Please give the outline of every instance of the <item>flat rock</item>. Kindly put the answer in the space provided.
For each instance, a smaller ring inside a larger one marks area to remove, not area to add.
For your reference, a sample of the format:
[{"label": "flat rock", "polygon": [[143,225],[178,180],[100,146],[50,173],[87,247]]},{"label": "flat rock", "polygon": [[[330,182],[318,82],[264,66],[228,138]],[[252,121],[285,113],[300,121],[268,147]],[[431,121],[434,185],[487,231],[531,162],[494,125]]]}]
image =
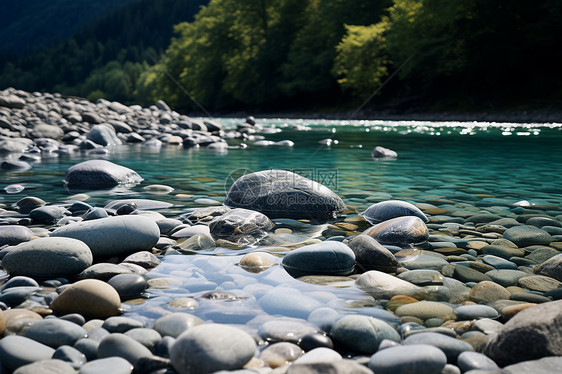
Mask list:
[{"label": "flat rock", "polygon": [[51,347],[53,348],[57,348],[63,345],[74,345],[79,339],[87,337],[87,332],[80,326],[72,322],[60,319],[45,319],[35,323],[26,330],[25,336],[33,340]]},{"label": "flat rock", "polygon": [[152,220],[142,216],[129,215],[127,216],[117,216],[88,221],[77,222],[59,228],[51,233],[51,237],[65,237],[77,239],[87,244],[91,251],[94,257],[106,257],[130,254],[136,252],[149,250],[157,243],[160,237],[160,232],[156,223]]},{"label": "flat rock", "polygon": [[483,353],[489,357],[502,367],[524,361],[534,360],[549,356],[562,356],[562,350],[562,308],[562,300],[542,304],[523,310],[518,313],[506,323],[497,336],[491,339]]},{"label": "flat rock", "polygon": [[507,269],[503,270],[492,270],[485,273],[493,281],[505,287],[513,286],[518,284],[519,279],[524,277],[529,276],[529,273],[523,271],[517,270],[510,270]]},{"label": "flat rock", "polygon": [[90,248],[83,242],[77,239],[60,237],[46,237],[19,244],[11,249],[2,260],[2,266],[12,275],[21,275],[36,278],[53,278],[70,275],[78,274],[92,264],[93,258]]},{"label": "flat rock", "polygon": [[288,171],[280,170],[267,170],[244,175],[236,180],[228,191],[224,204],[229,207],[251,209],[262,213],[271,218],[293,218],[298,219],[305,218],[323,221],[333,219],[347,208],[341,198],[325,186],[306,178]]},{"label": "flat rock", "polygon": [[171,348],[170,355],[172,366],[181,374],[188,374],[209,373],[224,370],[232,370],[241,369],[254,355],[257,349],[254,339],[243,330],[226,325],[214,324],[203,324],[194,327],[180,335]]},{"label": "flat rock", "polygon": [[35,362],[50,359],[55,351],[54,349],[50,347],[23,336],[11,335],[13,336],[6,336],[0,340],[0,360],[5,367],[12,371],[17,369],[22,366]]},{"label": "flat rock", "polygon": [[438,333],[430,332],[423,332],[408,336],[404,341],[403,344],[407,345],[414,344],[425,344],[435,346],[444,352],[447,358],[447,362],[454,364],[457,362],[457,358],[462,352],[469,351],[474,351],[473,347],[469,344],[465,342],[455,338]]},{"label": "flat rock", "polygon": [[404,216],[391,219],[378,224],[364,231],[363,234],[370,236],[377,240],[380,243],[384,245],[394,245],[402,247],[411,245],[422,244],[426,242],[429,237],[429,232],[423,220],[418,217],[410,216]]},{"label": "flat rock", "polygon": [[105,160],[89,160],[75,165],[69,168],[64,175],[64,182],[69,189],[102,189],[111,188],[120,185],[133,185],[142,182],[143,179],[133,170],[113,163]]},{"label": "flat rock", "polygon": [[470,320],[482,318],[489,318],[493,319],[499,317],[499,314],[497,310],[489,306],[485,305],[480,305],[462,305],[454,309],[454,311],[458,320]]},{"label": "flat rock", "polygon": [[523,277],[519,279],[519,284],[521,287],[529,289],[534,291],[545,292],[551,291],[556,289],[562,286],[561,282],[553,278],[547,276],[539,275],[530,275],[532,276]]},{"label": "flat rock", "polygon": [[432,318],[439,318],[445,321],[450,319],[454,319],[455,315],[453,308],[443,303],[432,301],[420,301],[417,302],[406,304],[399,307],[395,310],[395,314],[400,317],[411,316],[425,320]]},{"label": "flat rock", "polygon": [[503,233],[503,237],[521,247],[532,245],[549,245],[553,240],[552,236],[545,231],[534,226],[525,225],[511,227]]},{"label": "flat rock", "polygon": [[447,363],[447,358],[444,352],[432,345],[416,344],[391,347],[376,352],[369,360],[368,367],[378,374],[406,374],[410,373],[425,374],[440,374]]},{"label": "flat rock", "polygon": [[125,359],[134,365],[140,358],[153,356],[149,349],[129,336],[119,333],[112,333],[103,339],[100,343],[98,349],[98,358],[120,357]]},{"label": "flat rock", "polygon": [[355,265],[355,254],[347,245],[336,241],[325,241],[320,243],[304,246],[296,249],[286,254],[281,262],[285,270],[294,277],[298,277],[308,275],[347,275],[351,273]]}]

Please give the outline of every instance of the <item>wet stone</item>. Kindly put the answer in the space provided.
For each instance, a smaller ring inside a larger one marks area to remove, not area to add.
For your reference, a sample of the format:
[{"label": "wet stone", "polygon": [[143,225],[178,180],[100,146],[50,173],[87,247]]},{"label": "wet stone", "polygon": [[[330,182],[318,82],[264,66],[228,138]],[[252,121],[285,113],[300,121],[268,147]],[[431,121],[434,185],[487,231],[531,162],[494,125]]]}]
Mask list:
[{"label": "wet stone", "polygon": [[137,274],[119,274],[114,276],[108,280],[108,284],[112,286],[118,293],[122,301],[135,298],[141,296],[147,287],[147,283],[145,278]]},{"label": "wet stone", "polygon": [[415,216],[419,218],[424,222],[428,222],[427,218],[423,212],[413,204],[404,201],[396,200],[389,200],[381,202],[372,205],[361,214],[364,218],[372,224],[377,224],[390,219],[405,216]]},{"label": "wet stone", "polygon": [[429,237],[429,232],[423,220],[418,217],[408,216],[391,219],[378,224],[364,231],[363,234],[371,236],[383,245],[390,245],[405,246],[425,243]]},{"label": "wet stone", "polygon": [[71,365],[75,369],[79,368],[87,361],[86,356],[76,349],[68,345],[64,345],[57,348],[52,357],[54,359],[61,360]]},{"label": "wet stone", "polygon": [[271,230],[274,226],[273,222],[264,214],[254,211],[240,208],[236,208],[229,211],[221,216],[215,218],[208,226],[213,237],[237,242],[242,241],[253,243],[261,239],[267,235],[267,231]]},{"label": "wet stone", "polygon": [[294,277],[298,277],[306,275],[346,275],[351,273],[355,265],[355,253],[346,245],[336,241],[324,241],[324,242],[301,247],[290,252],[283,258],[282,264],[286,271]]},{"label": "wet stone", "polygon": [[352,249],[355,254],[358,269],[362,271],[377,270],[390,273],[395,272],[399,264],[393,254],[379,243],[372,237],[365,235],[358,235],[349,241],[347,244]]},{"label": "wet stone", "polygon": [[346,315],[337,321],[332,329],[331,334],[334,340],[344,345],[348,348],[355,352],[363,354],[372,354],[376,352],[382,340],[386,339],[398,342],[400,341],[400,336],[396,330],[387,323],[379,319],[366,316],[354,315]]},{"label": "wet stone", "polygon": [[488,276],[479,271],[466,266],[456,265],[454,269],[453,277],[464,283],[471,282],[491,281],[492,279]]},{"label": "wet stone", "polygon": [[178,337],[182,333],[202,323],[202,320],[195,316],[188,313],[178,312],[174,312],[176,313],[171,313],[160,318],[155,321],[153,328],[155,330],[163,336]]},{"label": "wet stone", "polygon": [[120,315],[120,300],[119,295],[114,288],[102,281],[91,279],[76,282],[65,289],[54,299],[50,306],[56,314],[61,314],[78,313],[87,318],[106,318],[111,316]]},{"label": "wet stone", "polygon": [[454,312],[458,320],[470,320],[482,318],[489,318],[493,319],[499,317],[499,314],[496,309],[485,305],[463,305],[455,308]]},{"label": "wet stone", "polygon": [[376,373],[385,374],[404,374],[408,373],[433,374],[441,373],[447,362],[447,357],[441,350],[431,345],[415,344],[412,345],[398,346],[386,348],[375,353],[369,360],[368,367]]},{"label": "wet stone", "polygon": [[442,285],[444,281],[443,275],[439,272],[435,270],[423,270],[412,270],[399,274],[397,278],[405,280],[411,283],[419,286],[436,285]]},{"label": "wet stone", "polygon": [[492,255],[487,255],[482,258],[483,262],[487,264],[492,266],[497,269],[509,269],[516,270],[518,266],[514,263],[510,261],[500,257]]}]

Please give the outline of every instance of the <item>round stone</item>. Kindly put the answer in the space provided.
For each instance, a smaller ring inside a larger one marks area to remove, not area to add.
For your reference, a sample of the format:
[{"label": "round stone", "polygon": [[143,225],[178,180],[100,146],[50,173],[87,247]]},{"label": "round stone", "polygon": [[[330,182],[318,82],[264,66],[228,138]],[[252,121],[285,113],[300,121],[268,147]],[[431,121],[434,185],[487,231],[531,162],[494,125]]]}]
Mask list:
[{"label": "round stone", "polygon": [[132,338],[123,334],[118,333],[114,333],[103,338],[98,347],[98,358],[120,357],[125,359],[134,365],[140,358],[153,356],[150,350],[143,345]]},{"label": "round stone", "polygon": [[325,241],[320,243],[304,246],[296,249],[286,254],[282,261],[282,264],[286,271],[294,277],[298,277],[308,275],[346,275],[351,273],[355,265],[355,254],[347,245],[336,241]]},{"label": "round stone", "polygon": [[269,367],[274,368],[282,366],[294,361],[300,357],[304,354],[303,350],[297,345],[292,343],[286,342],[282,342],[270,345],[261,351],[259,358]]},{"label": "round stone", "polygon": [[75,165],[69,168],[64,175],[64,181],[68,188],[75,189],[98,189],[111,188],[121,184],[124,185],[133,185],[142,182],[143,179],[133,170],[113,163],[105,160],[89,160]]},{"label": "round stone", "polygon": [[243,330],[226,325],[214,324],[203,324],[194,327],[180,335],[171,349],[170,356],[172,366],[181,374],[197,374],[209,373],[224,370],[232,370],[241,369],[254,355],[257,349],[254,339]]},{"label": "round stone", "polygon": [[447,357],[441,350],[431,345],[415,344],[412,345],[398,346],[386,348],[375,353],[369,360],[368,367],[378,374],[407,374],[411,373],[422,374],[437,374],[441,373],[447,362]]},{"label": "round stone", "polygon": [[137,274],[119,274],[114,276],[108,280],[108,284],[112,286],[118,293],[122,301],[140,297],[147,287],[146,279],[142,276]]},{"label": "round stone", "polygon": [[384,321],[371,317],[359,315],[346,315],[337,321],[331,332],[333,339],[355,352],[363,354],[372,354],[376,352],[382,340],[386,339],[398,342],[400,342],[400,336],[394,328]]},{"label": "round stone", "polygon": [[123,358],[119,357],[110,357],[108,358],[98,359],[90,361],[83,365],[80,369],[80,374],[105,374],[109,373],[116,374],[130,374],[133,370],[133,366],[130,362]]},{"label": "round stone", "polygon": [[72,365],[62,360],[58,359],[49,359],[35,362],[20,367],[12,374],[27,374],[46,373],[69,374],[75,374],[76,372]]},{"label": "round stone", "polygon": [[398,217],[380,223],[364,231],[363,234],[371,236],[383,245],[394,245],[402,247],[425,243],[429,237],[429,232],[423,220],[418,217],[412,216],[406,216],[404,217]]},{"label": "round stone", "polygon": [[479,302],[490,303],[502,299],[508,300],[510,298],[511,294],[507,289],[500,285],[490,281],[484,281],[480,282],[470,290],[470,298],[472,301]]},{"label": "round stone", "polygon": [[274,227],[273,222],[265,215],[256,211],[240,208],[235,208],[220,216],[213,219],[209,224],[210,233],[216,239],[223,239],[235,242],[253,243],[265,237],[268,231]]},{"label": "round stone", "polygon": [[134,252],[150,250],[157,243],[160,237],[160,232],[158,226],[153,220],[142,216],[129,215],[125,216],[117,216],[87,221],[73,223],[56,229],[51,235],[51,237],[64,237],[77,239],[87,244],[91,251],[94,257],[106,257],[130,254]]},{"label": "round stone", "polygon": [[373,270],[362,274],[356,281],[356,285],[363,290],[371,294],[377,298],[387,298],[389,299],[397,295],[403,295],[417,298],[424,297],[427,293],[425,289],[406,281],[385,273]]},{"label": "round stone", "polygon": [[55,313],[62,315],[72,313],[78,313],[87,318],[99,318],[103,319],[120,314],[120,300],[119,295],[115,289],[106,283],[102,281],[91,279],[78,281],[63,290],[53,301],[50,306]]},{"label": "round stone", "polygon": [[153,328],[155,330],[163,336],[177,337],[184,332],[194,327],[203,323],[203,321],[197,317],[188,313],[178,312],[174,313],[171,313],[160,318],[155,321]]},{"label": "round stone", "polygon": [[260,273],[270,268],[274,264],[268,259],[268,255],[264,253],[253,252],[243,256],[238,265],[249,272],[254,273]]},{"label": "round stone", "polygon": [[132,318],[120,316],[113,316],[115,317],[110,317],[106,319],[103,323],[101,327],[105,329],[111,333],[124,333],[131,329],[138,328],[143,328],[144,324],[140,321],[136,320]]},{"label": "round stone", "polygon": [[92,264],[93,258],[89,247],[82,241],[70,238],[56,238],[46,237],[19,244],[11,249],[2,259],[2,264],[7,271],[12,275],[22,275],[37,278],[54,278],[62,276],[73,275],[82,271]]},{"label": "round stone", "polygon": [[34,234],[28,227],[16,225],[4,225],[0,227],[0,247],[7,245],[11,246],[16,245],[20,243],[29,241],[34,235]]},{"label": "round stone", "polygon": [[316,182],[294,173],[282,170],[267,170],[244,175],[236,180],[229,189],[224,204],[229,207],[251,209],[262,213],[271,218],[293,218],[298,219],[305,218],[323,221],[332,219],[347,208],[340,197],[326,187]]}]

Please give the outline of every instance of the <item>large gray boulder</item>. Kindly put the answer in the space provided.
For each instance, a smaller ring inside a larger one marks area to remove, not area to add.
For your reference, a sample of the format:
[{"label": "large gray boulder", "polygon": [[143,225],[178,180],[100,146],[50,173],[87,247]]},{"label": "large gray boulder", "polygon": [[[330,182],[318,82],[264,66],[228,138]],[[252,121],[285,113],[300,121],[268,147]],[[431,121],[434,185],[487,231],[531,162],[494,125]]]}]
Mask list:
[{"label": "large gray boulder", "polygon": [[68,188],[81,189],[98,189],[111,188],[120,185],[133,185],[141,182],[144,179],[133,170],[113,163],[105,160],[89,160],[75,165],[69,168],[66,172],[64,178],[64,182]]},{"label": "large gray boulder", "polygon": [[234,208],[242,208],[259,211],[271,218],[280,218],[309,219],[323,221],[334,219],[338,213],[341,213],[347,208],[339,196],[325,186],[316,182],[291,172],[283,170],[267,170],[244,175],[234,182],[227,194],[224,204]]},{"label": "large gray boulder", "polygon": [[502,367],[524,361],[534,360],[550,356],[562,356],[562,299],[537,305],[519,312],[505,324],[497,336],[490,340],[484,351],[484,353]]}]

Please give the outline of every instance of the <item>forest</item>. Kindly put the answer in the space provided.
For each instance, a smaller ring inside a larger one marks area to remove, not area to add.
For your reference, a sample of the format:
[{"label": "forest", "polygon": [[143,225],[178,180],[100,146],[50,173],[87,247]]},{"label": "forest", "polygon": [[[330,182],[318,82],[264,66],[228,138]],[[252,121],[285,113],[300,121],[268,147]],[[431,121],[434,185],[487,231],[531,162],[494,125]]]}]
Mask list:
[{"label": "forest", "polygon": [[27,90],[56,91],[66,95],[79,95],[94,100],[100,97],[131,103],[149,104],[161,98],[178,110],[197,110],[199,105],[220,114],[251,110],[265,112],[339,112],[355,108],[370,97],[369,108],[399,111],[415,110],[434,111],[473,111],[559,107],[562,102],[562,48],[562,2],[554,0],[531,2],[523,0],[330,0],[215,0],[207,1],[137,0],[87,26],[62,43],[22,57],[0,60],[0,87],[11,86]]}]

